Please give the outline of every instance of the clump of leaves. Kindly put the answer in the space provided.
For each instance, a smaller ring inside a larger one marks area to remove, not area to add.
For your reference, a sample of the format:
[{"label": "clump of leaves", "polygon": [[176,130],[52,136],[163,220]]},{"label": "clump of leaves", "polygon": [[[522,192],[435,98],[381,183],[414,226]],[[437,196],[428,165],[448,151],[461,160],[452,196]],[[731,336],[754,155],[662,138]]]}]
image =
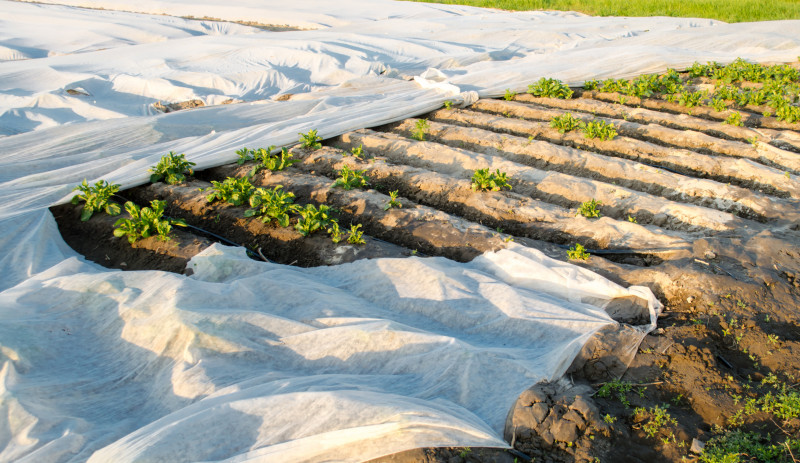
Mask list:
[{"label": "clump of leaves", "polygon": [[251,208],[245,211],[244,217],[260,217],[262,222],[266,223],[276,220],[281,227],[288,227],[290,220],[290,214],[299,212],[300,206],[294,204],[294,199],[295,195],[291,192],[282,191],[283,185],[278,185],[272,189],[258,188],[254,190],[250,196],[249,201]]},{"label": "clump of leaves", "polygon": [[562,134],[579,128],[582,124],[582,120],[575,118],[570,112],[554,117],[549,124],[551,128],[556,128]]},{"label": "clump of leaves", "polygon": [[546,97],[564,99],[569,99],[572,97],[573,91],[559,80],[547,78],[542,78],[534,84],[529,84],[527,93],[531,94],[538,97]]},{"label": "clump of leaves", "polygon": [[131,218],[120,218],[115,223],[114,236],[118,237],[127,236],[128,241],[132,244],[141,238],[147,238],[151,236],[157,236],[163,241],[170,239],[169,234],[173,225],[180,226],[186,226],[186,223],[181,219],[162,219],[166,202],[157,200],[151,200],[149,208],[145,207],[141,208],[132,202],[126,202],[124,206]]},{"label": "clump of leaves", "polygon": [[748,461],[769,462],[790,461],[785,451],[790,448],[800,449],[800,440],[788,439],[784,445],[775,444],[771,443],[769,438],[754,432],[746,432],[739,430],[733,430],[710,439],[704,447],[698,461],[702,463],[736,463]]},{"label": "clump of leaves", "polygon": [[678,104],[685,107],[690,108],[695,107],[701,104],[706,95],[705,92],[696,91],[698,92],[683,92],[678,95]]},{"label": "clump of leaves", "polygon": [[724,123],[735,126],[743,126],[741,113],[737,112],[739,111],[734,111],[725,119]]},{"label": "clump of leaves", "polygon": [[213,191],[206,198],[208,202],[220,201],[227,202],[235,206],[241,205],[248,201],[254,187],[247,178],[239,178],[228,177],[223,182],[215,181],[211,181],[212,185],[203,191]]},{"label": "clump of leaves", "polygon": [[584,247],[580,244],[576,244],[568,249],[567,254],[568,259],[573,260],[588,260],[590,256],[590,253],[586,251]]},{"label": "clump of leaves", "polygon": [[452,101],[448,100],[446,100],[443,104],[444,108],[450,110],[448,109],[452,109]]},{"label": "clump of leaves", "polygon": [[351,150],[351,154],[355,157],[359,159],[363,159],[363,152],[364,154],[363,148],[363,144],[361,144],[357,147],[356,147]]},{"label": "clump of leaves", "polygon": [[331,187],[335,187],[339,186],[346,190],[350,190],[356,188],[363,188],[369,185],[368,181],[368,177],[365,176],[363,170],[352,170],[346,165],[339,171],[339,175]]},{"label": "clump of leaves", "polygon": [[586,90],[597,90],[599,87],[599,83],[597,80],[593,79],[585,82],[583,88]]},{"label": "clump of leaves", "polygon": [[617,136],[616,125],[600,120],[595,120],[583,125],[583,132],[586,138],[599,139],[605,141],[614,139]]},{"label": "clump of leaves", "polygon": [[425,119],[418,119],[415,124],[415,128],[412,134],[412,138],[413,138],[419,141],[424,141],[426,133],[429,128],[429,122]]},{"label": "clump of leaves", "polygon": [[307,134],[299,133],[298,135],[300,136],[299,141],[301,143],[301,147],[304,148],[314,150],[319,149],[323,146],[321,144],[322,138],[318,136],[317,130],[312,128]]},{"label": "clump of leaves", "polygon": [[185,181],[187,175],[191,175],[194,173],[192,167],[196,164],[187,160],[184,154],[178,154],[171,151],[166,155],[162,156],[157,165],[150,168],[147,172],[152,172],[150,181],[154,183],[163,180],[168,184],[172,185],[181,183]]},{"label": "clump of leaves", "polygon": [[718,97],[714,97],[711,102],[711,107],[716,111],[721,112],[727,110],[727,105],[726,101],[722,98]]},{"label": "clump of leaves", "polygon": [[599,201],[596,201],[594,198],[589,201],[585,202],[580,205],[578,210],[579,214],[587,218],[598,218],[602,215],[597,207],[603,204]]},{"label": "clump of leaves", "polygon": [[504,100],[509,101],[513,100],[515,98],[517,94],[516,92],[512,92],[510,89],[506,89],[505,92],[504,96]]},{"label": "clump of leaves", "polygon": [[499,191],[503,188],[511,189],[512,188],[507,181],[507,174],[498,169],[493,173],[490,172],[488,168],[476,170],[472,176],[471,187],[473,191]]},{"label": "clump of leaves", "polygon": [[286,148],[282,148],[279,153],[274,154],[271,152],[277,148],[273,145],[265,149],[261,148],[255,150],[244,148],[236,152],[240,157],[237,163],[240,165],[247,161],[255,161],[255,165],[248,174],[248,177],[251,177],[260,171],[266,169],[272,171],[281,171],[294,164],[300,162],[300,160],[292,159],[293,155]]},{"label": "clump of leaves", "polygon": [[398,195],[398,191],[396,190],[394,191],[390,191],[389,194],[390,198],[386,205],[384,207],[384,211],[388,210],[393,207],[402,208],[402,204],[397,200]]},{"label": "clump of leaves", "polygon": [[111,216],[119,215],[121,211],[119,204],[110,201],[110,198],[119,191],[121,185],[115,184],[109,184],[104,180],[100,180],[90,187],[85,178],[82,183],[74,188],[72,191],[78,190],[82,193],[74,195],[71,201],[72,205],[77,205],[80,201],[84,201],[85,203],[81,213],[81,221],[86,221],[97,211],[102,211]]},{"label": "clump of leaves", "polygon": [[649,438],[655,437],[662,429],[666,429],[669,436],[674,438],[674,434],[670,427],[677,426],[677,420],[670,415],[668,411],[669,405],[667,404],[655,405],[649,408],[639,407],[634,410],[634,415],[640,420],[642,420],[641,428]]},{"label": "clump of leaves", "polygon": [[363,238],[363,231],[358,230],[362,227],[362,224],[358,224],[356,225],[351,225],[351,226],[347,240],[348,243],[353,244],[366,244],[366,242]]},{"label": "clump of leaves", "polygon": [[305,208],[301,208],[297,211],[300,216],[295,228],[301,235],[307,236],[317,231],[322,230],[326,231],[330,235],[333,242],[338,243],[341,239],[341,234],[337,220],[331,217],[330,207],[326,205],[320,205],[318,209],[312,204],[307,204]]}]

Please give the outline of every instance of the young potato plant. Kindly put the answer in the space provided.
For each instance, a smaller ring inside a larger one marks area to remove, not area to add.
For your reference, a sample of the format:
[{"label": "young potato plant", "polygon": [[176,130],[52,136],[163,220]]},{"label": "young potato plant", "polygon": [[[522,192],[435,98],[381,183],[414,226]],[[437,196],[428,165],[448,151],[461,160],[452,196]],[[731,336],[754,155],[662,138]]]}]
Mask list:
[{"label": "young potato plant", "polygon": [[162,219],[166,202],[157,200],[152,200],[149,208],[145,207],[141,208],[132,202],[126,202],[124,206],[131,218],[120,218],[115,223],[114,236],[119,237],[126,236],[131,245],[141,238],[147,238],[151,236],[158,236],[160,240],[165,241],[170,239],[169,234],[173,225],[180,226],[186,226],[186,223],[181,219]]},{"label": "young potato plant", "polygon": [[359,171],[358,170],[354,171],[345,165],[339,172],[339,176],[331,187],[335,187],[339,186],[346,190],[350,190],[356,188],[363,188],[369,185],[368,181],[368,177],[365,176],[363,170]]},{"label": "young potato plant", "polygon": [[489,168],[476,170],[472,176],[471,187],[473,191],[499,191],[503,188],[511,189],[512,188],[507,181],[507,173],[501,173],[498,168],[495,173],[490,173]]},{"label": "young potato plant", "polygon": [[559,133],[564,133],[572,131],[580,128],[583,124],[581,120],[574,117],[569,112],[555,117],[550,121],[550,127],[558,129]]},{"label": "young potato plant", "polygon": [[110,198],[119,191],[121,185],[115,184],[109,184],[104,180],[100,180],[90,187],[85,178],[82,183],[74,188],[72,191],[79,190],[81,193],[74,196],[71,201],[72,205],[77,205],[80,201],[84,201],[85,203],[81,213],[81,221],[86,221],[97,211],[102,211],[111,216],[119,215],[121,211],[119,204],[110,201]]},{"label": "young potato plant", "polygon": [[600,201],[596,201],[594,198],[589,201],[585,202],[581,204],[578,210],[579,214],[587,218],[598,218],[602,216],[597,206],[603,205]]},{"label": "young potato plant", "polygon": [[573,260],[584,260],[584,261],[589,259],[590,255],[581,244],[576,244],[568,250],[567,255],[568,259]]},{"label": "young potato plant", "polygon": [[595,139],[599,139],[603,141],[612,140],[617,136],[616,126],[601,120],[595,120],[583,125],[583,132],[586,138]]},{"label": "young potato plant", "polygon": [[425,119],[419,119],[415,124],[415,128],[412,134],[412,138],[413,138],[419,141],[425,141],[425,137],[426,133],[429,128],[429,122]]},{"label": "young potato plant", "polygon": [[276,147],[273,145],[266,149],[262,148],[255,150],[248,150],[246,147],[236,153],[241,157],[237,162],[241,165],[246,161],[252,161],[256,163],[247,176],[251,177],[262,170],[281,171],[294,164],[300,162],[300,160],[292,159],[293,155],[289,152],[287,148],[282,148],[279,154],[271,154]]},{"label": "young potato plant", "polygon": [[505,92],[503,99],[507,101],[511,101],[516,97],[517,93],[516,92],[512,92],[510,89],[506,89]]},{"label": "young potato plant", "polygon": [[319,230],[324,230],[330,235],[333,242],[338,243],[341,239],[341,233],[338,225],[338,221],[330,216],[330,207],[326,205],[320,205],[318,209],[312,204],[307,204],[305,208],[298,209],[298,213],[300,218],[294,228],[303,236],[307,236]]},{"label": "young potato plant", "polygon": [[206,198],[208,202],[221,201],[227,202],[235,206],[241,205],[248,201],[254,187],[247,178],[239,178],[228,177],[223,182],[215,181],[211,181],[212,185],[203,191],[213,191]]},{"label": "young potato plant", "polygon": [[358,230],[362,227],[362,224],[358,224],[356,225],[352,225],[348,235],[347,242],[351,244],[366,244],[366,242],[363,238],[363,231]]},{"label": "young potato plant", "polygon": [[299,141],[301,143],[301,147],[312,150],[320,149],[322,146],[321,144],[322,138],[318,136],[317,130],[313,129],[306,134],[301,133],[297,134],[300,136]]},{"label": "young potato plant", "polygon": [[559,80],[546,78],[542,78],[534,84],[529,84],[527,93],[531,94],[537,97],[544,97],[564,99],[569,99],[572,97],[573,91]]},{"label": "young potato plant", "polygon": [[389,193],[390,199],[384,207],[384,211],[388,210],[393,207],[402,208],[402,204],[397,200],[398,194],[398,190],[394,190],[396,191],[390,191]]},{"label": "young potato plant", "polygon": [[264,223],[268,223],[274,220],[282,227],[289,227],[290,219],[290,214],[297,213],[300,209],[299,205],[294,204],[294,199],[295,195],[291,192],[282,191],[283,185],[278,185],[272,189],[258,188],[254,190],[250,196],[249,201],[251,209],[245,210],[244,217],[259,217]]},{"label": "young potato plant", "polygon": [[178,184],[184,182],[187,175],[192,175],[194,172],[192,168],[196,163],[186,160],[185,154],[178,154],[172,151],[162,157],[156,166],[151,167],[148,171],[152,173],[150,179],[153,184],[162,180],[166,183],[172,185]]},{"label": "young potato plant", "polygon": [[724,122],[726,124],[732,125],[735,126],[742,126],[743,124],[741,115],[738,111],[734,111],[728,116]]},{"label": "young potato plant", "polygon": [[356,158],[361,159],[363,159],[364,155],[363,144],[360,144],[359,146],[352,149],[350,154]]},{"label": "young potato plant", "polygon": [[687,92],[689,91],[678,94],[678,104],[685,107],[690,108],[700,105],[706,96],[705,92],[698,91],[694,92]]}]

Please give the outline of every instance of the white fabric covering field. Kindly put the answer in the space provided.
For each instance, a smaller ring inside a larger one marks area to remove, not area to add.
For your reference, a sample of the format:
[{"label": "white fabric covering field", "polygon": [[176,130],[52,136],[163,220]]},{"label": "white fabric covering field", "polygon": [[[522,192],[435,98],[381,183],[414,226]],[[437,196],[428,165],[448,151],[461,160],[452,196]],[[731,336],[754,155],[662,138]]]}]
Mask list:
[{"label": "white fabric covering field", "polygon": [[[63,243],[47,206],[69,200],[72,187],[87,177],[133,186],[147,182],[147,169],[169,150],[183,152],[201,168],[231,162],[240,147],[294,144],[298,133],[315,128],[326,137],[423,113],[453,101],[500,95],[507,88],[520,91],[542,75],[577,84],[589,78],[622,77],[710,60],[794,61],[800,54],[800,21],[728,25],[710,20],[661,18],[594,18],[572,13],[513,13],[454,6],[370,0],[276,2],[271,0],[165,1],[87,0],[50,5],[0,1],[0,290],[0,461],[60,462],[85,461],[360,461],[422,446],[509,446],[501,439],[505,415],[520,392],[539,380],[559,378],[587,339],[598,330],[615,325],[602,309],[603,301],[633,293],[650,299],[652,317],[659,305],[644,288],[624,289],[592,273],[519,246],[461,264],[439,258],[361,261],[336,267],[304,269],[251,261],[238,249],[215,245],[192,260],[194,275],[111,271],[84,260]],[[232,98],[244,102],[159,115],[151,104],[199,99],[211,106]],[[312,31],[272,32],[238,24],[182,19],[178,15],[295,26]],[[284,93],[301,94],[287,101],[274,101]]]}]

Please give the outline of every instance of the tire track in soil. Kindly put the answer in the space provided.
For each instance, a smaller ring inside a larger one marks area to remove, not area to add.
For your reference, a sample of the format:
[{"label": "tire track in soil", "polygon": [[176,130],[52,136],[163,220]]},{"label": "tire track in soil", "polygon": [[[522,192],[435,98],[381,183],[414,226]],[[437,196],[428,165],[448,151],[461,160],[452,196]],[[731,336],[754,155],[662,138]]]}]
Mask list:
[{"label": "tire track in soil", "polygon": [[[482,100],[466,110],[444,109],[431,113],[425,142],[409,139],[417,118],[371,130],[361,129],[325,142],[330,145],[314,152],[296,148],[292,151],[300,163],[282,172],[256,174],[253,185],[281,186],[297,195],[297,203],[329,204],[337,209],[343,232],[349,223],[363,223],[367,247],[350,250],[322,235],[301,238],[293,228],[281,228],[243,217],[244,208],[207,203],[198,188],[210,185],[200,179],[180,186],[149,185],[124,192],[143,203],[158,197],[169,201],[169,213],[240,242],[270,250],[275,260],[302,265],[330,264],[368,256],[413,254],[413,250],[465,261],[485,251],[502,248],[511,239],[565,261],[565,245],[579,243],[612,254],[597,254],[577,263],[624,285],[648,285],[666,306],[659,333],[648,335],[623,380],[652,385],[630,401],[635,405],[650,406],[683,397],[681,404],[669,410],[678,421],[674,430],[679,442],[712,437],[712,425],[723,424],[738,408],[729,391],[746,395],[746,379],[772,373],[800,377],[800,329],[796,307],[800,306],[800,216],[798,211],[800,160],[797,131],[753,117],[745,120],[756,127],[714,126],[722,116],[642,99],[640,109],[620,104],[618,95],[578,92],[582,99],[556,100],[519,95],[514,101]],[[646,436],[628,410],[613,400],[591,397],[597,383],[608,380],[601,357],[593,368],[572,368],[577,385],[539,385],[522,395],[515,409],[532,419],[506,432],[517,448],[544,461],[581,461],[597,457],[605,461],[681,461],[687,450]],[[593,112],[619,127],[620,137],[610,141],[587,140],[578,134],[559,134],[548,126],[551,117],[570,111],[577,117],[594,118]],[[470,182],[473,171],[484,168],[507,172],[512,191],[472,192]],[[374,189],[346,191],[329,187],[344,165],[365,172]],[[228,165],[197,174],[205,181],[245,175],[251,166]],[[601,219],[576,217],[576,206],[591,199],[601,200]],[[469,461],[462,451],[424,452],[426,461]],[[383,210],[393,190],[399,191],[402,208]],[[386,458],[380,461],[418,461],[419,451]],[[340,150],[364,147],[365,159],[355,158]],[[78,209],[61,205],[60,218],[74,217]],[[603,423],[600,417],[607,412],[620,418],[617,424]],[[738,327],[743,330],[734,341],[726,333]],[[495,454],[484,461],[503,461],[504,454]],[[754,136],[759,142],[756,147],[746,141]]]}]

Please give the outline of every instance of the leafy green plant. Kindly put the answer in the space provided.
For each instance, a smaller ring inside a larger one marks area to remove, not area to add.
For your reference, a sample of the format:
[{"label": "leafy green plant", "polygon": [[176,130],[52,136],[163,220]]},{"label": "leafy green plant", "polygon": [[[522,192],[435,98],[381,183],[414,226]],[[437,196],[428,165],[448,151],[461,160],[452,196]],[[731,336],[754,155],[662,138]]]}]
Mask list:
[{"label": "leafy green plant", "polygon": [[507,181],[507,174],[502,172],[498,168],[495,173],[490,173],[488,168],[476,170],[472,176],[471,187],[473,191],[499,191],[503,188],[511,189],[512,188]]},{"label": "leafy green plant", "polygon": [[359,159],[363,159],[364,150],[363,149],[363,144],[361,144],[357,147],[354,147],[351,151],[351,153],[354,157]]},{"label": "leafy green plant", "polygon": [[585,202],[580,205],[578,210],[579,214],[587,218],[598,218],[602,215],[597,207],[603,204],[599,201],[596,201],[594,198],[589,201]]},{"label": "leafy green plant", "polygon": [[448,100],[446,100],[443,104],[444,108],[450,110],[448,109],[452,109],[452,101]]},{"label": "leafy green plant", "polygon": [[678,95],[678,104],[685,107],[690,108],[698,106],[702,102],[706,95],[705,92],[695,91],[697,92],[683,92]]},{"label": "leafy green plant", "polygon": [[599,86],[599,82],[597,80],[593,79],[585,82],[583,88],[586,90],[597,90]]},{"label": "leafy green plant", "polygon": [[287,227],[290,222],[290,214],[296,213],[301,209],[299,205],[294,204],[294,199],[295,195],[291,192],[282,191],[283,185],[278,185],[272,189],[258,188],[253,191],[249,199],[249,204],[252,208],[245,211],[244,217],[260,217],[262,222],[266,223],[276,220],[281,227]]},{"label": "leafy green plant", "polygon": [[737,111],[733,111],[726,119],[724,123],[735,126],[743,126],[741,114]]},{"label": "leafy green plant", "polygon": [[192,167],[197,164],[186,160],[185,154],[180,154],[170,151],[168,154],[163,156],[157,164],[149,169],[148,172],[152,172],[150,181],[154,183],[163,180],[168,184],[172,185],[181,183],[185,181],[187,175],[191,175],[194,173]]},{"label": "leafy green plant", "polygon": [[248,177],[251,177],[262,170],[281,171],[294,164],[300,162],[300,160],[292,159],[293,155],[285,148],[281,148],[280,152],[275,154],[271,153],[277,148],[273,145],[268,148],[260,148],[255,150],[244,148],[236,152],[240,157],[237,163],[240,165],[247,161],[254,161],[255,165],[248,174]]},{"label": "leafy green plant", "polygon": [[667,428],[668,435],[674,438],[674,432],[668,428],[673,426],[677,426],[677,420],[668,413],[669,404],[663,404],[661,405],[655,405],[649,408],[637,407],[634,411],[634,415],[638,418],[642,420],[641,428],[649,438],[655,437],[663,429]]},{"label": "leafy green plant", "polygon": [[145,207],[141,208],[132,202],[126,202],[124,206],[131,218],[120,218],[115,223],[114,236],[119,237],[126,236],[131,245],[141,238],[147,238],[151,236],[157,236],[163,241],[170,239],[169,234],[173,225],[180,226],[186,226],[186,223],[181,219],[162,219],[166,202],[157,200],[151,200],[149,208]]},{"label": "leafy green plant", "polygon": [[339,172],[339,177],[335,179],[335,181],[332,186],[333,187],[339,186],[346,190],[350,190],[356,188],[363,188],[369,185],[368,179],[364,174],[364,170],[358,171],[359,170],[354,171],[350,169],[346,164]]},{"label": "leafy green plant", "polygon": [[583,125],[583,132],[586,138],[594,139],[598,139],[605,141],[614,139],[617,135],[616,126],[601,120],[594,120]]},{"label": "leafy green plant", "polygon": [[727,104],[725,100],[719,97],[716,97],[712,99],[711,104],[712,108],[716,111],[721,112],[727,110]]},{"label": "leafy green plant", "polygon": [[319,149],[323,146],[321,144],[322,138],[318,136],[318,133],[316,129],[311,129],[307,134],[299,133],[298,135],[300,136],[299,141],[301,143],[301,147],[304,148],[314,150]]},{"label": "leafy green plant", "polygon": [[737,430],[732,430],[709,440],[704,447],[698,459],[699,463],[742,463],[750,461],[765,462],[791,461],[782,457],[787,456],[785,451],[789,448],[800,449],[800,441],[793,439],[788,439],[784,445],[775,444],[771,443],[769,437],[762,436],[755,432],[748,432]]},{"label": "leafy green plant", "polygon": [[121,211],[119,204],[110,201],[110,198],[119,191],[121,185],[115,184],[109,184],[104,180],[100,180],[90,187],[85,178],[82,183],[71,190],[73,191],[78,190],[82,193],[74,195],[71,201],[72,205],[77,205],[81,201],[85,201],[81,214],[81,221],[86,221],[97,211],[102,211],[111,216],[119,215]]},{"label": "leafy green plant", "polygon": [[558,129],[559,133],[565,133],[579,128],[582,124],[581,120],[574,117],[568,112],[558,116],[552,118],[549,124],[550,127]]},{"label": "leafy green plant", "polygon": [[569,99],[572,97],[573,91],[559,80],[547,78],[542,78],[534,84],[529,84],[527,93],[531,94],[538,97],[546,97],[564,99]]},{"label": "leafy green plant", "polygon": [[425,119],[418,119],[415,124],[415,128],[412,134],[412,138],[413,138],[419,141],[424,141],[426,133],[429,128],[429,122]]},{"label": "leafy green plant", "polygon": [[301,208],[297,211],[300,216],[295,228],[301,235],[307,236],[317,231],[322,230],[328,232],[334,242],[339,242],[341,238],[341,234],[337,220],[331,217],[330,207],[326,205],[320,205],[318,209],[312,204],[307,204],[305,208]]},{"label": "leafy green plant", "polygon": [[635,216],[628,215],[627,220],[631,223],[637,224],[638,222],[638,221]]},{"label": "leafy green plant", "polygon": [[203,191],[213,191],[206,198],[208,202],[221,201],[227,202],[235,206],[239,206],[247,202],[254,187],[247,178],[239,178],[228,177],[223,182],[215,181],[211,181],[212,185]]},{"label": "leafy green plant", "polygon": [[517,94],[516,92],[512,92],[510,89],[506,89],[505,92],[504,96],[504,100],[509,101],[513,100],[515,98]]},{"label": "leafy green plant", "polygon": [[393,207],[402,208],[402,204],[397,200],[398,195],[398,191],[396,190],[394,191],[390,191],[389,194],[390,198],[386,205],[384,207],[384,211],[388,210]]},{"label": "leafy green plant", "polygon": [[366,244],[366,242],[363,238],[363,231],[358,230],[362,227],[362,224],[358,224],[356,225],[351,225],[351,226],[347,240],[348,243],[353,244]]},{"label": "leafy green plant", "polygon": [[568,259],[573,260],[589,260],[590,255],[581,244],[576,244],[572,247],[568,249],[567,255]]}]

